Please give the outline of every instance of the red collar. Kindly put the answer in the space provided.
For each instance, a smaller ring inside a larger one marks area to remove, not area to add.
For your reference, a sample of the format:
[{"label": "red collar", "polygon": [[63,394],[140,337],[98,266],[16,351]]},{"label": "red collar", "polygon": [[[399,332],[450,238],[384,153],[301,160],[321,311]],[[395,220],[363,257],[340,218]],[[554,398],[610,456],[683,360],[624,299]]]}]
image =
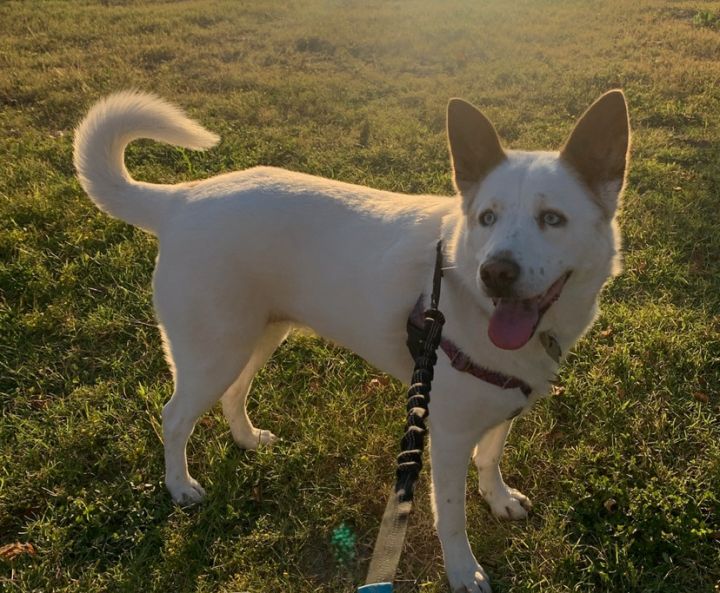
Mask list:
[{"label": "red collar", "polygon": [[[532,388],[521,379],[507,375],[501,372],[489,369],[474,362],[456,344],[445,338],[441,338],[440,347],[450,360],[451,366],[461,372],[466,372],[483,381],[504,389],[520,389],[527,398],[531,394]],[[420,330],[424,326],[423,303],[423,296],[421,295],[415,305],[408,320],[409,324]]]}]

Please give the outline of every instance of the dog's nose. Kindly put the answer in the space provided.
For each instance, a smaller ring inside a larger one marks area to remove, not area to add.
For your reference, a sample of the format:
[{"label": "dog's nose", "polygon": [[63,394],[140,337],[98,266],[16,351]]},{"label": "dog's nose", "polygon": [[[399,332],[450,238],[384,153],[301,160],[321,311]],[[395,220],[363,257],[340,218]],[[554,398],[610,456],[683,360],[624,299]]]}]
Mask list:
[{"label": "dog's nose", "polygon": [[480,266],[480,276],[482,281],[492,296],[508,296],[513,286],[520,274],[520,267],[514,260],[506,256],[500,257],[492,257]]}]

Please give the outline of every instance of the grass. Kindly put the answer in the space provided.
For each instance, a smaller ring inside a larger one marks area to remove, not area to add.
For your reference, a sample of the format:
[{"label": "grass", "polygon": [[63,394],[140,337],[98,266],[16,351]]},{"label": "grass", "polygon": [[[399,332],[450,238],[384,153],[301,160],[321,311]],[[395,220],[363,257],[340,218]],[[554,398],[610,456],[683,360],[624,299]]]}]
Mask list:
[{"label": "grass", "polygon": [[[0,544],[32,543],[36,552],[0,561],[0,583],[5,591],[352,592],[364,575],[384,503],[401,428],[402,389],[351,354],[310,336],[294,336],[273,358],[255,383],[250,415],[284,439],[277,447],[255,453],[237,451],[218,409],[201,421],[189,447],[191,469],[210,492],[207,502],[193,511],[173,507],[163,486],[159,414],[172,388],[150,306],[150,278],[156,247],[153,238],[97,212],[78,187],[71,164],[72,129],[92,102],[114,90],[132,87],[150,90],[178,103],[224,139],[219,147],[203,155],[141,141],[130,147],[127,164],[137,178],[160,182],[188,180],[258,164],[270,164],[402,192],[450,192],[443,117],[447,98],[460,95],[482,106],[511,147],[552,149],[568,134],[574,118],[601,92],[620,85],[627,92],[635,131],[632,169],[621,223],[625,239],[625,272],[603,292],[603,314],[562,370],[562,389],[515,425],[503,465],[507,480],[533,498],[536,508],[527,523],[496,522],[471,488],[467,512],[472,545],[499,593],[535,592],[710,593],[720,589],[720,255],[720,122],[718,2],[494,0],[372,0],[123,2],[25,2],[0,3],[0,351]],[[424,478],[402,563],[400,591],[446,592],[439,547],[433,532]],[[331,531],[344,522],[357,536],[357,559],[347,564],[334,562]]]}]

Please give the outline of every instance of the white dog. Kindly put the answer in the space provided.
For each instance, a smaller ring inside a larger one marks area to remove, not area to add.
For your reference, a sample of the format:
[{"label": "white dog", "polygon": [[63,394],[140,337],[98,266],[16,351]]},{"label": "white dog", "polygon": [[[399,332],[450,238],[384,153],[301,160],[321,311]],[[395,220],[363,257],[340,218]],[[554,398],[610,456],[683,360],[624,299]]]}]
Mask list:
[{"label": "white dog", "polygon": [[205,492],[187,470],[186,445],[198,418],[219,400],[238,446],[250,449],[275,440],[273,433],[253,427],[244,407],[252,379],[293,327],[303,326],[356,352],[370,363],[404,382],[409,380],[414,363],[406,347],[406,322],[413,309],[428,304],[437,242],[442,238],[446,270],[440,307],[446,318],[430,407],[433,505],[451,590],[489,593],[488,577],[472,553],[465,530],[465,488],[468,460],[471,454],[478,469],[480,489],[495,515],[516,520],[527,516],[528,498],[504,484],[498,464],[512,419],[549,391],[561,358],[596,317],[598,292],[618,266],[619,237],[614,219],[624,184],[629,143],[629,124],[624,94],[616,89],[605,94],[588,109],[559,153],[506,151],[491,124],[474,106],[454,98],[448,106],[448,134],[457,196],[452,197],[400,195],[264,166],[190,183],[160,186],[132,180],[123,163],[125,145],[138,138],[149,138],[193,149],[208,149],[219,139],[160,98],[133,92],[118,93],[96,104],[76,131],[74,158],[81,184],[101,210],[157,235],[160,249],[154,276],[154,301],[175,383],[174,394],[163,410],[166,482],[173,499],[183,504],[200,502]]}]

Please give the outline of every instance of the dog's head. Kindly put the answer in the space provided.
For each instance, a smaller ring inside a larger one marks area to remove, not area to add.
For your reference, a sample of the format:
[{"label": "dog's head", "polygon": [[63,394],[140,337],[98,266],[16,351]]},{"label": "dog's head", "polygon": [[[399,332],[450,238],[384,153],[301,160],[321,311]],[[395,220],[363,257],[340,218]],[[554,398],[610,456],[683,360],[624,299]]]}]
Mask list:
[{"label": "dog's head", "polygon": [[461,197],[465,223],[460,246],[464,265],[475,272],[476,289],[491,299],[493,308],[488,334],[497,347],[512,350],[522,347],[532,338],[544,315],[559,297],[586,302],[593,299],[608,277],[618,269],[618,236],[615,218],[625,179],[630,136],[627,107],[622,91],[614,90],[603,95],[582,115],[560,152],[525,152],[504,150],[492,124],[479,110],[465,101],[453,98],[448,105],[448,133],[455,185]]}]

